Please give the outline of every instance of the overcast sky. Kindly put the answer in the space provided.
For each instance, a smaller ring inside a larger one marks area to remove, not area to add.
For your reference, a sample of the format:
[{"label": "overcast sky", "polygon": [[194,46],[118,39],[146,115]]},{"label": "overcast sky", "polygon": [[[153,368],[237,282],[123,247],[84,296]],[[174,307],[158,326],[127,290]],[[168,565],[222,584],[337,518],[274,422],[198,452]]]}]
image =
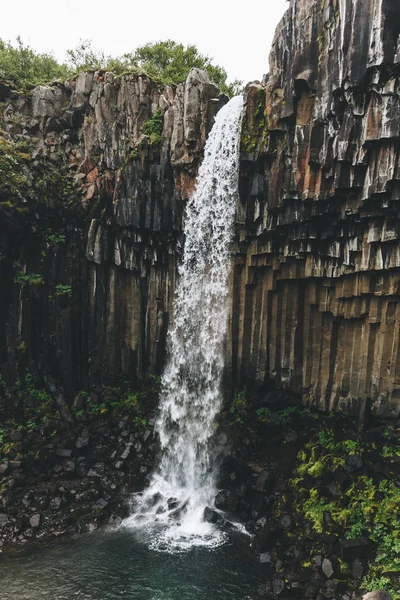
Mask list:
[{"label": "overcast sky", "polygon": [[202,53],[213,57],[215,63],[225,67],[231,80],[237,78],[246,81],[261,79],[263,74],[268,72],[268,56],[275,28],[288,5],[287,0],[250,0],[249,3],[219,0],[201,0],[195,3],[188,0],[92,0],[15,0],[10,2],[2,2],[0,26],[0,38],[12,41],[19,35],[36,50],[43,52],[53,50],[58,60],[64,60],[66,49],[73,47],[82,39],[92,39],[95,47],[102,49],[108,54],[119,55],[147,42],[162,40],[170,38],[178,42],[195,44]]}]

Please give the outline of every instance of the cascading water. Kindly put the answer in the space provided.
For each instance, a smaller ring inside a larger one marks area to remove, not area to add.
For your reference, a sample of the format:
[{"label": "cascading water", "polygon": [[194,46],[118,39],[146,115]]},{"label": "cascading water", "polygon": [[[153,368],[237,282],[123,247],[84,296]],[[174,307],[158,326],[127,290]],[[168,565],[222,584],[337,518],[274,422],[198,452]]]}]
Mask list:
[{"label": "cascading water", "polygon": [[167,364],[163,375],[159,417],[156,423],[162,450],[161,462],[146,491],[135,499],[134,513],[127,524],[152,529],[152,545],[161,548],[180,550],[195,545],[218,545],[223,539],[223,534],[203,521],[204,507],[213,505],[215,493],[215,462],[212,442],[215,429],[215,418],[221,407],[221,383],[224,364],[224,341],[227,329],[230,258],[238,183],[239,144],[243,106],[243,97],[235,97],[219,112],[205,147],[205,157],[199,170],[197,186],[187,205],[184,229],[185,239],[183,261],[180,267],[174,307],[174,321],[169,333]]}]

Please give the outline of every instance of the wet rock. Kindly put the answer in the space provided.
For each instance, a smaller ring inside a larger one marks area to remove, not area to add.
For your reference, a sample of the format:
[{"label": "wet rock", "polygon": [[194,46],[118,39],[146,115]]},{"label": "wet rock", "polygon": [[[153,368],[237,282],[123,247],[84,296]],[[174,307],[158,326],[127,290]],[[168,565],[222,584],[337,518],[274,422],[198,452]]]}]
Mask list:
[{"label": "wet rock", "polygon": [[270,552],[265,552],[260,555],[260,563],[271,563],[272,561],[272,556]]},{"label": "wet rock", "polygon": [[285,588],[285,581],[281,579],[277,579],[272,582],[272,590],[274,594],[278,596],[279,595],[282,593]]},{"label": "wet rock", "polygon": [[227,504],[227,494],[223,489],[216,494],[214,502],[215,502],[215,506],[220,509],[226,508]]},{"label": "wet rock", "polygon": [[89,444],[89,433],[88,429],[84,429],[81,433],[77,438],[75,442],[75,444],[76,448],[80,449],[88,446]]},{"label": "wet rock", "polygon": [[209,507],[206,507],[204,510],[203,518],[205,522],[209,522],[214,524],[223,525],[227,522],[225,519],[221,514]]},{"label": "wet rock", "polygon": [[363,464],[363,461],[361,455],[357,454],[353,454],[351,455],[350,455],[346,458],[345,469],[350,472],[354,472],[362,468]]},{"label": "wet rock", "polygon": [[34,529],[39,527],[40,526],[41,516],[40,514],[34,514],[29,520],[30,526]]},{"label": "wet rock", "polygon": [[363,596],[363,600],[391,600],[391,597],[389,593],[385,591],[381,590],[376,590],[378,591],[373,591],[368,593]]},{"label": "wet rock", "polygon": [[268,598],[270,598],[270,593],[272,588],[272,584],[269,582],[263,583],[265,584],[260,585],[257,591],[258,594],[263,597],[265,596]]},{"label": "wet rock", "polygon": [[226,445],[228,442],[228,438],[227,434],[223,433],[220,433],[218,436],[218,443],[221,445]]},{"label": "wet rock", "polygon": [[349,560],[357,558],[366,556],[368,553],[368,540],[365,538],[360,538],[356,539],[344,540],[340,541],[342,559]]},{"label": "wet rock", "polygon": [[281,519],[280,523],[282,528],[285,529],[289,529],[291,525],[292,521],[290,516],[288,515],[284,515]]},{"label": "wet rock", "polygon": [[333,575],[334,571],[332,563],[329,559],[325,558],[322,563],[322,570],[326,577],[329,578]]},{"label": "wet rock", "polygon": [[0,513],[0,527],[4,527],[8,524],[9,520],[8,516],[2,513]]},{"label": "wet rock", "polygon": [[63,468],[65,472],[71,473],[75,471],[75,462],[72,460],[68,460],[63,463]]},{"label": "wet rock", "polygon": [[264,491],[267,485],[267,483],[270,477],[270,471],[266,470],[264,470],[259,476],[256,482],[255,487],[258,491]]},{"label": "wet rock", "polygon": [[122,520],[121,517],[115,515],[111,515],[108,521],[108,525],[112,527],[118,527],[122,524]]},{"label": "wet rock", "polygon": [[61,497],[53,497],[50,501],[50,509],[54,510],[58,510],[59,509],[61,505],[62,499]]},{"label": "wet rock", "polygon": [[63,448],[60,448],[56,449],[56,456],[61,457],[67,458],[71,457],[72,453],[72,451],[71,449]]},{"label": "wet rock", "polygon": [[363,576],[364,572],[364,567],[362,563],[359,559],[355,559],[352,564],[352,572],[353,578],[357,580],[361,580]]}]

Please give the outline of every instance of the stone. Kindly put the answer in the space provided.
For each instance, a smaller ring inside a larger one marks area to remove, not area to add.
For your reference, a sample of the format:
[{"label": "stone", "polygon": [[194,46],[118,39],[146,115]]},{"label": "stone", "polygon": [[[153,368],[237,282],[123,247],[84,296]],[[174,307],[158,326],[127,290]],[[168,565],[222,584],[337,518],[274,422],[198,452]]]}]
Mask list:
[{"label": "stone", "polygon": [[353,561],[352,566],[352,572],[353,578],[357,580],[361,580],[363,576],[364,572],[364,567],[361,561],[358,558]]},{"label": "stone", "polygon": [[75,444],[76,448],[80,449],[85,447],[89,445],[89,433],[88,429],[84,429],[77,438],[76,437]]},{"label": "stone", "polygon": [[0,463],[0,475],[4,475],[8,469],[8,463]]},{"label": "stone", "polygon": [[63,467],[64,471],[71,473],[75,471],[75,462],[72,460],[68,460],[63,463]]},{"label": "stone", "polygon": [[298,439],[298,435],[296,431],[292,430],[284,434],[284,440],[288,443],[290,443],[295,441]]},{"label": "stone", "polygon": [[329,578],[333,575],[334,571],[332,563],[328,558],[325,558],[322,563],[322,570],[326,577]]},{"label": "stone", "polygon": [[363,596],[363,600],[391,600],[391,597],[389,593],[385,591],[381,590],[376,590],[378,591],[373,591],[368,593]]},{"label": "stone", "polygon": [[270,476],[270,472],[267,470],[263,470],[259,476],[256,482],[255,486],[256,490],[260,491],[264,491],[266,487],[268,480]]},{"label": "stone", "polygon": [[6,514],[0,513],[0,527],[3,527],[7,525],[9,521],[9,519]]},{"label": "stone", "polygon": [[60,508],[62,500],[61,497],[52,497],[50,501],[50,509],[54,510],[58,510]]},{"label": "stone", "polygon": [[218,436],[218,443],[221,445],[226,445],[228,442],[228,437],[226,433],[220,433]]},{"label": "stone", "polygon": [[272,556],[270,552],[265,552],[260,555],[260,563],[271,563],[272,561]]},{"label": "stone", "polygon": [[281,579],[277,579],[272,582],[272,590],[274,594],[278,596],[279,595],[282,593],[285,588],[285,581]]},{"label": "stone", "polygon": [[363,461],[361,455],[357,454],[352,454],[348,456],[347,455],[345,465],[345,469],[349,471],[349,472],[353,472],[358,470],[362,468],[363,464]]},{"label": "stone", "polygon": [[37,513],[37,514],[32,515],[29,520],[30,526],[34,529],[40,527],[41,515]]},{"label": "stone", "polygon": [[343,540],[340,542],[341,550],[341,555],[344,560],[348,560],[357,558],[365,556],[368,552],[368,540],[365,538],[359,538],[355,539]]},{"label": "stone", "polygon": [[18,442],[22,440],[22,432],[20,431],[13,431],[8,434],[8,437],[11,442]]},{"label": "stone", "polygon": [[291,518],[289,515],[285,515],[281,518],[280,523],[281,527],[284,529],[289,529],[292,523]]},{"label": "stone", "polygon": [[111,515],[108,521],[108,525],[112,527],[118,527],[122,524],[122,520],[119,516],[113,515]]},{"label": "stone", "polygon": [[56,450],[56,456],[68,458],[71,457],[72,453],[72,450],[70,449],[63,448],[59,448],[57,449]]}]

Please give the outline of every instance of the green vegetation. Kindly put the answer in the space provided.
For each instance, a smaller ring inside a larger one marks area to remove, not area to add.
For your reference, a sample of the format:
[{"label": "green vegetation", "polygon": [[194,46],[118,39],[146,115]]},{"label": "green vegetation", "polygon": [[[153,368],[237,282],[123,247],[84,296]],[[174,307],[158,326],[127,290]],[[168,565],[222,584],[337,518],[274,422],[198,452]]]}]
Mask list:
[{"label": "green vegetation", "polygon": [[66,64],[59,64],[51,54],[41,54],[36,52],[17,38],[16,46],[0,39],[0,79],[20,90],[27,90],[35,85],[48,83],[56,79],[65,79],[83,71],[92,70],[104,70],[111,71],[119,75],[126,73],[144,74],[159,82],[173,84],[185,81],[191,68],[195,67],[207,70],[211,79],[227,96],[237,95],[243,82],[236,81],[228,83],[225,69],[212,63],[212,59],[208,56],[200,53],[196,46],[192,45],[185,46],[170,40],[148,43],[119,57],[114,58],[94,48],[90,40],[81,40],[76,48],[68,50]]},{"label": "green vegetation", "polygon": [[[306,444],[299,453],[295,478],[291,482],[295,499],[295,509],[300,519],[304,518],[310,522],[314,530],[320,534],[332,533],[347,539],[355,539],[365,536],[376,544],[376,560],[369,565],[369,572],[363,583],[365,589],[372,590],[380,586],[393,594],[395,589],[392,573],[398,573],[400,562],[400,488],[395,479],[382,476],[376,477],[367,462],[369,452],[378,452],[382,456],[400,456],[400,449],[397,442],[390,446],[364,443],[360,437],[356,439],[338,439],[333,429],[322,429],[316,433],[312,441]],[[351,455],[356,455],[366,462],[366,467],[357,474],[344,468]],[[333,480],[337,491],[334,497],[327,491],[327,484]],[[340,470],[351,474],[337,478],[334,475]],[[393,598],[400,598],[397,591]]]},{"label": "green vegetation", "polygon": [[157,110],[156,113],[145,122],[143,128],[143,133],[150,137],[150,145],[154,146],[160,144],[162,140],[162,135],[164,123],[164,116],[161,110]]},{"label": "green vegetation", "polygon": [[242,128],[241,139],[241,149],[244,154],[253,154],[264,151],[268,144],[269,135],[266,111],[266,95],[265,88],[260,87],[257,92],[255,100],[256,102],[254,113],[250,112],[250,119],[244,119]]},{"label": "green vegetation", "polygon": [[12,142],[7,140],[0,135],[0,205],[4,205],[7,202],[12,203],[13,200],[23,198],[26,194],[29,188],[29,180],[27,174],[26,166],[30,158],[30,154],[26,152],[26,144]]},{"label": "green vegetation", "polygon": [[18,271],[14,280],[18,284],[24,286],[31,286],[36,287],[41,285],[44,283],[42,275],[35,273],[26,273],[22,271]]},{"label": "green vegetation", "polygon": [[36,85],[58,79],[65,79],[69,73],[68,67],[64,64],[59,64],[51,54],[42,53],[38,53],[28,46],[24,44],[20,37],[18,37],[16,46],[13,45],[0,39],[0,79],[6,82],[20,90],[24,90]]},{"label": "green vegetation", "polygon": [[55,290],[55,295],[59,297],[64,297],[71,298],[72,296],[72,287],[71,285],[67,285],[57,284]]}]

